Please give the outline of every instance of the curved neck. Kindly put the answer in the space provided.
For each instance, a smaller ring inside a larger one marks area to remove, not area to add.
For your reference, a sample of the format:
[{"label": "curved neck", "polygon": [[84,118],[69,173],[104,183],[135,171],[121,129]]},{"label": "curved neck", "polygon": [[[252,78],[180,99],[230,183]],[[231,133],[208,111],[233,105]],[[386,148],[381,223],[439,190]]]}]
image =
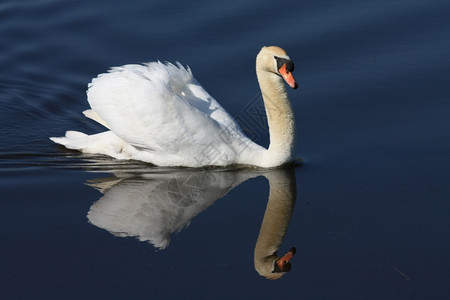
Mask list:
[{"label": "curved neck", "polygon": [[285,169],[277,169],[263,175],[269,180],[270,189],[268,201],[263,220],[261,226],[259,235],[255,246],[254,255],[254,260],[255,268],[259,274],[266,277],[274,276],[279,277],[276,273],[272,273],[273,267],[273,261],[278,258],[277,252],[281,245],[286,234],[293,212],[296,200],[297,193],[296,186],[295,168],[287,168]]},{"label": "curved neck", "polygon": [[295,131],[295,122],[292,109],[283,80],[279,75],[265,70],[257,66],[257,76],[261,91],[265,107],[268,122],[270,137],[270,143],[269,148],[266,154],[265,161],[268,167],[278,166],[293,159]]}]

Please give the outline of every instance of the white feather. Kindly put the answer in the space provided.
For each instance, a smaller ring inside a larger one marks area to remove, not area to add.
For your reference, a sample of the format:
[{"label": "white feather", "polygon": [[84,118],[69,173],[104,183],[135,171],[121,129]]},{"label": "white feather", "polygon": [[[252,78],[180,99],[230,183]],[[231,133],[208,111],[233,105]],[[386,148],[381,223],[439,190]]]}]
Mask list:
[{"label": "white feather", "polygon": [[86,116],[98,122],[112,131],[90,136],[70,131],[62,138],[50,138],[55,142],[72,149],[76,149],[84,152],[105,154],[120,159],[134,159],[165,166],[186,166],[193,167],[211,165],[250,164],[267,150],[246,137],[232,117],[223,109],[221,105],[208,94],[193,76],[190,69],[168,63],[153,62],[145,65],[128,65],[113,68],[107,73],[101,74],[89,84],[88,101],[92,109],[85,112]]}]

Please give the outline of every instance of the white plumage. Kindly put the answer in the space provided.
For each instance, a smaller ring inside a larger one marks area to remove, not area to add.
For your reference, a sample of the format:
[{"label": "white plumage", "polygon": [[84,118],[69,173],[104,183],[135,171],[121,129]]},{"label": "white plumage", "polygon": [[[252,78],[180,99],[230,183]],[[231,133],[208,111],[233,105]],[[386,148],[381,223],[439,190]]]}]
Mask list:
[{"label": "white plumage", "polygon": [[[168,63],[154,62],[143,65],[127,65],[113,68],[107,73],[101,74],[92,80],[87,91],[88,101],[92,109],[84,112],[85,116],[92,119],[105,126],[109,131],[92,135],[88,135],[74,131],[68,131],[64,137],[50,139],[66,147],[88,153],[104,154],[119,159],[134,159],[162,166],[180,166],[195,167],[213,165],[224,166],[234,164],[251,165],[267,167],[279,165],[291,159],[292,145],[282,145],[282,151],[270,151],[258,145],[246,137],[233,118],[225,111],[221,105],[208,94],[193,76],[190,69]],[[280,91],[278,80],[282,83],[281,75],[273,73],[268,83],[277,86],[269,88]],[[284,102],[284,85],[281,84],[281,97]],[[287,132],[287,135],[294,135],[292,130]],[[289,124],[293,127],[293,120]]]},{"label": "white plumage", "polygon": [[185,69],[180,65],[164,64],[159,61],[143,65],[129,65],[113,68],[107,73],[100,75],[91,82],[87,94],[89,103],[92,109],[85,112],[85,115],[110,129],[106,132],[89,136],[78,132],[69,131],[64,138],[52,138],[52,140],[69,148],[89,153],[100,153],[120,159],[135,159],[166,166],[182,166],[227,165],[241,162],[238,157],[246,151],[264,151],[265,149],[254,143],[245,136],[235,121],[222,107],[217,101],[212,98],[194,78],[189,68]]}]

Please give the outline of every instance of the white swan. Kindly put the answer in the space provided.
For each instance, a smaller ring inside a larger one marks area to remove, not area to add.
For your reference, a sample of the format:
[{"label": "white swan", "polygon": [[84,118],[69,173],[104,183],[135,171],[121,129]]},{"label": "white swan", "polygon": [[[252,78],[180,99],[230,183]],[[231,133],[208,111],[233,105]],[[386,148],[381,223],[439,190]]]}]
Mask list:
[{"label": "white swan", "polygon": [[222,166],[234,164],[255,166],[264,168],[277,167],[293,160],[295,128],[294,117],[284,84],[283,79],[293,88],[297,88],[297,84],[292,75],[294,65],[283,49],[273,46],[261,48],[256,60],[256,71],[267,115],[270,135],[270,145],[268,150],[247,138],[233,118],[203,88],[194,78],[190,69],[177,65],[154,62],[143,65],[129,65],[113,68],[107,73],[101,74],[90,83],[87,94],[89,103],[92,109],[84,112],[85,116],[94,120],[107,127],[109,131],[92,135],[69,130],[64,137],[49,139],[70,149],[75,149],[86,153],[103,154],[119,159],[133,159],[151,163],[160,166],[180,166],[195,167],[215,165]]}]

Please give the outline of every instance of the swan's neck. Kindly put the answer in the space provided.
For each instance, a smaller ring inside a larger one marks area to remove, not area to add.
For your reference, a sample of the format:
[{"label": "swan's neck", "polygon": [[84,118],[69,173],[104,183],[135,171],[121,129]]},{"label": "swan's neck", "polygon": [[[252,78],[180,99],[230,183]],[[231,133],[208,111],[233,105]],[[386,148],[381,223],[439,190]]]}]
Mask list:
[{"label": "swan's neck", "polygon": [[257,75],[265,107],[268,122],[270,137],[270,143],[269,148],[265,155],[264,160],[267,167],[278,166],[293,159],[295,131],[295,122],[292,109],[283,80],[279,75],[257,68]]},{"label": "swan's neck", "polygon": [[297,191],[296,188],[295,169],[291,168],[277,169],[276,172],[271,172],[264,175],[269,181],[270,187],[269,197],[259,235],[255,246],[254,255],[254,262],[256,270],[260,275],[268,277],[278,276],[272,272],[273,268],[273,261],[279,257],[277,252],[281,245],[286,234],[293,212],[295,204]]}]

